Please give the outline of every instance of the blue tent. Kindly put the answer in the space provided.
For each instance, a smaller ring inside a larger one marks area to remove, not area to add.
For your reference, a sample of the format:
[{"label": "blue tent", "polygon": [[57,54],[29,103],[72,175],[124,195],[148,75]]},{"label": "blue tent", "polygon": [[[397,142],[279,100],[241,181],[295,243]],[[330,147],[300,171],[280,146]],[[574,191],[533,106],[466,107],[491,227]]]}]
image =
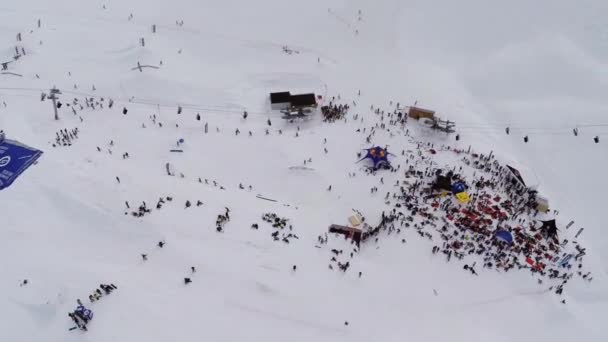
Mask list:
[{"label": "blue tent", "polygon": [[42,152],[13,140],[4,139],[3,133],[0,137],[0,190],[8,187],[29,167],[41,156]]},{"label": "blue tent", "polygon": [[466,186],[462,183],[459,182],[452,185],[452,192],[455,194],[460,193],[466,191]]},{"label": "blue tent", "polygon": [[503,241],[509,244],[512,244],[513,242],[513,237],[511,233],[505,230],[500,230],[496,232],[495,235],[498,240]]},{"label": "blue tent", "polygon": [[385,166],[390,167],[390,163],[388,160],[388,156],[390,153],[384,148],[377,146],[366,149],[366,155],[362,159],[357,162],[359,162],[365,159],[371,159],[373,163],[373,168],[376,169],[380,166]]}]

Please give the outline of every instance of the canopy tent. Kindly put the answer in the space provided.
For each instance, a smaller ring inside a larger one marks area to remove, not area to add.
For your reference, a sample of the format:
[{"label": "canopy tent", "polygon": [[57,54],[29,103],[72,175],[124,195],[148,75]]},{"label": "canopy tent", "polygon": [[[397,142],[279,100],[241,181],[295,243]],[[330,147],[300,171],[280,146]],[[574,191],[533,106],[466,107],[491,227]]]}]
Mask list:
[{"label": "canopy tent", "polygon": [[496,239],[504,242],[508,244],[512,244],[513,242],[513,237],[511,233],[505,230],[500,230],[495,233],[495,235]]},{"label": "canopy tent", "polygon": [[457,194],[466,191],[466,185],[460,182],[456,182],[458,183],[454,183],[451,187],[451,191],[454,193],[452,194]]},{"label": "canopy tent", "polygon": [[467,193],[463,191],[463,192],[456,193],[455,196],[459,202],[459,203],[464,204],[466,204],[470,202],[470,197]]},{"label": "canopy tent", "polygon": [[521,190],[530,189],[536,190],[539,186],[540,182],[535,172],[531,169],[525,166],[513,161],[506,165],[507,174],[511,181],[518,186]]},{"label": "canopy tent", "polygon": [[436,190],[441,190],[452,191],[451,178],[451,177],[438,174],[435,181],[432,185],[433,189]]},{"label": "canopy tent", "polygon": [[555,219],[550,219],[552,220],[543,221],[539,221],[542,222],[542,226],[539,228],[547,237],[548,238],[557,239],[557,228]]},{"label": "canopy tent", "polygon": [[359,162],[365,159],[371,159],[373,163],[373,168],[376,169],[381,166],[386,167],[390,167],[390,163],[388,160],[388,156],[390,153],[384,148],[377,146],[365,150],[367,151],[366,155],[357,162]]}]

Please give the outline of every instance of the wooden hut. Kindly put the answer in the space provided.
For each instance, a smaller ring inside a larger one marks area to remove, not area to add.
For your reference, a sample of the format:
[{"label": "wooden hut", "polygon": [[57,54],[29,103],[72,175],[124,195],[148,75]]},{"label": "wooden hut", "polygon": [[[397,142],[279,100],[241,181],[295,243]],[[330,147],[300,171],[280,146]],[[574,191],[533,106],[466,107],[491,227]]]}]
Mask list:
[{"label": "wooden hut", "polygon": [[409,109],[408,116],[415,119],[426,118],[433,119],[435,114],[435,111],[430,110],[417,107],[413,106],[412,105]]},{"label": "wooden hut", "polygon": [[344,226],[340,225],[333,224],[329,226],[329,232],[332,233],[336,233],[341,234],[346,236],[346,238],[350,238],[358,244],[360,243],[362,236],[362,229],[355,227]]}]

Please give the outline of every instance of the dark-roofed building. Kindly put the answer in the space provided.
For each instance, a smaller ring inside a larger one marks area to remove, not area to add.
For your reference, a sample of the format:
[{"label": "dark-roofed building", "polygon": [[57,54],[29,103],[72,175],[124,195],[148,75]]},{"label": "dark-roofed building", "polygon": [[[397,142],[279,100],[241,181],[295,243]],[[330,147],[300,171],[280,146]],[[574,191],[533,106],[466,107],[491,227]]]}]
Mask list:
[{"label": "dark-roofed building", "polygon": [[309,93],[307,94],[303,94],[293,95],[290,97],[291,107],[294,108],[298,108],[315,107],[317,106],[316,97],[314,93]]},{"label": "dark-roofed building", "polygon": [[270,93],[271,109],[274,110],[281,110],[288,109],[291,105],[291,96],[290,92],[276,92],[274,93]]},{"label": "dark-roofed building", "polygon": [[341,234],[351,239],[357,243],[358,244],[359,244],[362,238],[362,230],[361,228],[345,226],[333,224],[332,223],[329,227],[329,232],[332,233],[336,233]]}]

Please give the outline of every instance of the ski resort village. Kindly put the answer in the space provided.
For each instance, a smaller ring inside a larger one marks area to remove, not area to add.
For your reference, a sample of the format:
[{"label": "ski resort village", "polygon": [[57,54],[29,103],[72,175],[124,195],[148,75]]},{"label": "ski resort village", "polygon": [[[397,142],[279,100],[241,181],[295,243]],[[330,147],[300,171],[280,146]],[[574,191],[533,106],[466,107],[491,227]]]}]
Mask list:
[{"label": "ski resort village", "polygon": [[608,341],[608,240],[605,222],[608,155],[608,76],[607,3],[603,1],[433,1],[399,0],[258,1],[24,0],[0,5],[0,327],[0,341],[193,341],[551,341]]}]

